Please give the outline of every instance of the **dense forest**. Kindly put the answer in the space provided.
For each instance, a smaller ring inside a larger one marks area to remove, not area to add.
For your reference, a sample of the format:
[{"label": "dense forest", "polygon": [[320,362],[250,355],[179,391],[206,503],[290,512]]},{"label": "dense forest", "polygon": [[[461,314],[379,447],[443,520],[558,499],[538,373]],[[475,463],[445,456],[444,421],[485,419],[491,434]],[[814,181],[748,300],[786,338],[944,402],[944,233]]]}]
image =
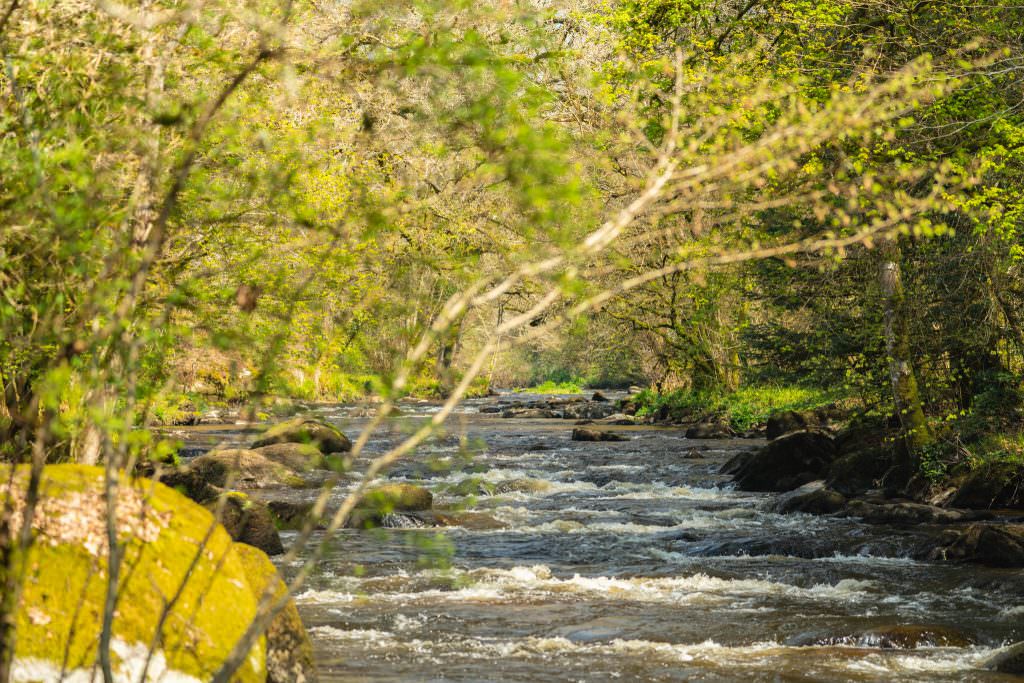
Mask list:
[{"label": "dense forest", "polygon": [[[410,399],[431,399],[440,409],[365,468],[367,477],[334,513],[329,478],[297,545],[312,543],[311,570],[329,543],[310,540],[322,518],[333,532],[364,505],[363,486],[437,437],[461,401],[512,389],[557,394],[634,389],[618,407],[637,419],[758,435],[783,410],[802,425],[838,420],[872,435],[871,462],[850,461],[874,486],[921,502],[982,472],[1000,507],[1020,506],[1024,470],[1024,7],[1008,0],[979,3],[914,0],[341,0],[251,0],[1,0],[0,15],[0,457],[5,505],[0,523],[0,680],[33,680],[15,654],[43,657],[31,629],[46,626],[19,605],[39,529],[61,509],[47,506],[47,485],[95,496],[96,519],[82,519],[106,568],[97,572],[95,642],[69,638],[64,657],[96,658],[104,681],[117,680],[116,593],[132,563],[128,538],[179,527],[173,503],[119,499],[156,470],[182,466],[182,439],[171,429],[225,416],[251,426],[315,405],[358,403],[373,417],[358,438],[326,453],[351,451],[331,468],[342,478],[380,426]],[[272,581],[224,648],[203,651],[198,680],[261,679],[260,667],[245,659],[286,599]],[[160,630],[189,592],[167,585],[152,651],[185,646]],[[45,474],[62,465],[98,466],[101,491],[72,474]],[[178,488],[200,503],[212,495],[179,471]],[[210,531],[202,543],[233,545]]]}]

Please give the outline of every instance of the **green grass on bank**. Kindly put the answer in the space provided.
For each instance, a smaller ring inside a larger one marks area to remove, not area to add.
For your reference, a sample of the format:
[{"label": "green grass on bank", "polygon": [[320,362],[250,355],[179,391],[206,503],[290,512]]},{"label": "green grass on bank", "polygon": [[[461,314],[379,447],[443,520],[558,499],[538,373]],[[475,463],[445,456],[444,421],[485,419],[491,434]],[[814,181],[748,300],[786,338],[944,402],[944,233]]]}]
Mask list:
[{"label": "green grass on bank", "polygon": [[811,410],[830,405],[846,397],[840,392],[801,387],[781,387],[763,386],[742,388],[733,392],[720,394],[687,390],[678,390],[662,394],[648,389],[638,394],[636,399],[640,415],[660,415],[669,419],[684,421],[713,416],[729,422],[733,429],[744,431],[764,423],[773,412],[792,410]]},{"label": "green grass on bank", "polygon": [[544,382],[530,387],[520,388],[515,388],[514,391],[520,393],[547,394],[580,394],[584,392],[584,388],[579,381],[575,380],[557,382],[549,380]]}]

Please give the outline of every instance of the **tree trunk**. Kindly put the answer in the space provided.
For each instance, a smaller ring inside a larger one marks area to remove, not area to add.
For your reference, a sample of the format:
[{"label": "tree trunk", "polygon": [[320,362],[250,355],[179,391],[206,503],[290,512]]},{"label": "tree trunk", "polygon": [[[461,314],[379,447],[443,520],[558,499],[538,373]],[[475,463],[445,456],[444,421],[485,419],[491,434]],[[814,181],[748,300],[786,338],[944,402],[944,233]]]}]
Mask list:
[{"label": "tree trunk", "polygon": [[908,322],[904,308],[904,293],[900,267],[901,253],[897,244],[891,242],[882,251],[883,258],[880,269],[880,283],[884,304],[885,339],[890,379],[895,407],[902,427],[904,440],[911,454],[930,443],[933,438],[927,424],[911,359]]}]

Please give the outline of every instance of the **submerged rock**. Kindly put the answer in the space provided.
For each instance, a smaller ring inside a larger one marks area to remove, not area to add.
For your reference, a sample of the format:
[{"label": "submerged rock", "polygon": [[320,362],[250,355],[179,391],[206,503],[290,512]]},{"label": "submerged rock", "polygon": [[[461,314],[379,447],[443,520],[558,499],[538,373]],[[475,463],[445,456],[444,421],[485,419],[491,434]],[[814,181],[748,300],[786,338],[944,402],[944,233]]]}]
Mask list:
[{"label": "submerged rock", "polygon": [[258,448],[274,444],[287,443],[296,443],[312,445],[325,454],[344,453],[351,451],[352,445],[350,441],[342,432],[332,425],[312,419],[299,417],[270,427],[260,438],[253,442],[252,448]]},{"label": "submerged rock", "polygon": [[943,626],[917,625],[898,625],[845,634],[831,634],[825,635],[810,633],[802,634],[788,640],[786,644],[793,646],[842,646],[887,649],[912,649],[924,647],[967,647],[975,643],[974,639],[955,629]]},{"label": "submerged rock", "polygon": [[795,432],[772,441],[739,464],[735,477],[738,487],[743,490],[754,491],[786,491],[823,477],[836,456],[836,446],[831,436],[822,431]]},{"label": "submerged rock", "polygon": [[[242,555],[247,547],[234,542],[208,511],[170,488],[150,480],[121,478],[118,497],[118,536],[123,545],[125,571],[122,575],[113,627],[114,670],[120,680],[136,679],[146,659],[167,599],[181,590],[179,599],[172,604],[159,648],[150,662],[149,675],[170,680],[210,680],[256,615],[257,602]],[[37,538],[26,558],[26,573],[17,620],[14,680],[58,680],[63,668],[67,679],[93,680],[107,583],[106,515],[103,500],[104,469],[77,465],[51,465],[44,468],[40,502],[33,524]],[[266,639],[258,640],[233,680],[257,683],[267,679]],[[12,504],[19,508],[29,469],[19,467]],[[11,470],[0,470],[0,479],[7,482]],[[0,498],[7,496],[6,484]]]},{"label": "submerged rock", "polygon": [[623,435],[617,433],[598,430],[581,428],[574,428],[571,435],[571,440],[575,441],[606,442],[616,442],[629,440]]},{"label": "submerged rock", "polygon": [[1001,673],[1012,674],[1020,676],[1024,675],[1024,642],[1019,642],[1003,648],[990,657],[982,663],[982,667],[991,670],[996,671]]}]

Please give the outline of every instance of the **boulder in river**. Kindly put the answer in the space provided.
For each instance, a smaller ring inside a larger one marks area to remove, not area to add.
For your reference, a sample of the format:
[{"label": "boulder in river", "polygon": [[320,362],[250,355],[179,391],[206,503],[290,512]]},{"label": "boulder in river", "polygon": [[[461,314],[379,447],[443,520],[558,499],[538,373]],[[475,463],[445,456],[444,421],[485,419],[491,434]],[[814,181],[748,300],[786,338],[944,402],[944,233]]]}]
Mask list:
[{"label": "boulder in river", "polygon": [[277,462],[272,461],[257,451],[244,449],[229,449],[209,452],[196,458],[187,465],[187,470],[209,485],[223,488],[256,489],[276,487],[303,487],[307,482],[293,470]]},{"label": "boulder in river", "polygon": [[[149,662],[148,676],[165,680],[210,681],[256,614],[257,597],[241,554],[247,552],[245,545],[235,544],[209,512],[172,489],[151,480],[122,477],[119,485],[117,536],[123,543],[123,566],[113,627],[114,672],[117,680],[139,680],[164,608],[170,611],[159,645]],[[13,679],[18,680],[59,680],[63,669],[67,680],[93,680],[106,593],[107,569],[106,522],[102,468],[68,464],[47,466],[43,472],[40,501],[33,523],[37,540],[28,551],[23,592],[16,617],[17,631]],[[255,683],[267,680],[267,639],[259,639],[232,680]],[[16,493],[10,498],[16,510],[21,506],[29,468],[20,467],[15,478]],[[6,499],[9,470],[0,471],[0,499]],[[167,599],[180,591],[180,597],[168,606]]]},{"label": "boulder in river", "polygon": [[739,466],[735,479],[740,489],[751,491],[787,491],[823,477],[836,456],[836,447],[833,439],[829,434],[818,431],[793,432],[779,438],[756,451]]},{"label": "boulder in river", "polygon": [[685,434],[685,438],[690,439],[721,439],[734,437],[735,433],[728,424],[717,422],[702,422],[688,428]]},{"label": "boulder in river", "polygon": [[[296,502],[284,500],[272,500],[267,502],[267,507],[277,528],[289,530],[298,530],[303,528],[313,511],[313,502]],[[323,527],[322,520],[318,526]]]},{"label": "boulder in river", "polygon": [[253,442],[252,449],[282,443],[299,443],[312,445],[325,454],[350,452],[352,445],[350,440],[334,426],[314,419],[300,417],[269,427],[260,438]]},{"label": "boulder in river", "polygon": [[289,442],[287,443],[278,443],[251,449],[271,461],[280,464],[295,472],[310,472],[316,470],[324,470],[331,469],[328,458],[321,451],[311,444]]},{"label": "boulder in river", "polygon": [[363,494],[356,507],[366,509],[380,510],[389,512],[398,511],[420,511],[432,509],[433,497],[430,491],[423,487],[409,484],[396,484],[386,484],[372,489]]},{"label": "boulder in river", "polygon": [[857,517],[870,524],[914,525],[921,524],[948,524],[977,521],[991,516],[983,512],[946,509],[930,505],[903,501],[876,501],[854,500],[848,505],[847,512],[850,516]]},{"label": "boulder in river", "polygon": [[773,507],[774,511],[783,514],[798,512],[813,514],[831,514],[841,511],[846,505],[846,498],[841,494],[826,487],[824,480],[819,480],[804,485],[779,497]]},{"label": "boulder in river", "polygon": [[996,509],[1001,508],[1024,509],[1024,465],[1005,462],[980,467],[962,478],[958,483],[957,490],[950,500],[948,505],[964,508]]},{"label": "boulder in river", "polygon": [[559,418],[564,417],[562,413],[552,410],[544,408],[510,408],[501,413],[502,418],[540,419],[546,419]]},{"label": "boulder in river", "polygon": [[944,537],[940,546],[933,549],[928,553],[928,559],[978,563],[998,567],[1024,567],[1024,524],[1001,524],[975,523],[955,532],[951,532]]},{"label": "boulder in river", "polygon": [[206,503],[205,507],[215,514],[234,541],[255,547],[269,555],[278,555],[284,552],[282,541],[270,510],[264,503],[250,499],[245,493],[230,492],[222,495],[219,499]]},{"label": "boulder in river", "polygon": [[[266,632],[266,683],[314,683],[318,679],[314,663],[312,646],[294,601],[289,600],[283,609],[276,614]],[[264,554],[252,548],[237,546],[236,552],[246,573],[246,579],[257,597],[262,597],[267,588],[273,588],[275,598],[280,599],[288,591],[274,566]]]},{"label": "boulder in river", "polygon": [[792,432],[805,430],[809,428],[818,426],[818,422],[814,418],[813,413],[788,410],[772,413],[767,420],[766,431],[766,437],[771,440]]},{"label": "boulder in river", "polygon": [[997,672],[1020,676],[1024,676],[1024,642],[1018,642],[1001,649],[982,663],[982,667]]},{"label": "boulder in river", "polygon": [[606,402],[610,400],[604,394],[599,391],[595,391],[593,395],[591,396],[590,400],[597,402]]},{"label": "boulder in river", "polygon": [[580,428],[576,428],[572,430],[571,440],[576,441],[605,442],[615,442],[629,440],[625,436],[616,433],[592,429]]}]

